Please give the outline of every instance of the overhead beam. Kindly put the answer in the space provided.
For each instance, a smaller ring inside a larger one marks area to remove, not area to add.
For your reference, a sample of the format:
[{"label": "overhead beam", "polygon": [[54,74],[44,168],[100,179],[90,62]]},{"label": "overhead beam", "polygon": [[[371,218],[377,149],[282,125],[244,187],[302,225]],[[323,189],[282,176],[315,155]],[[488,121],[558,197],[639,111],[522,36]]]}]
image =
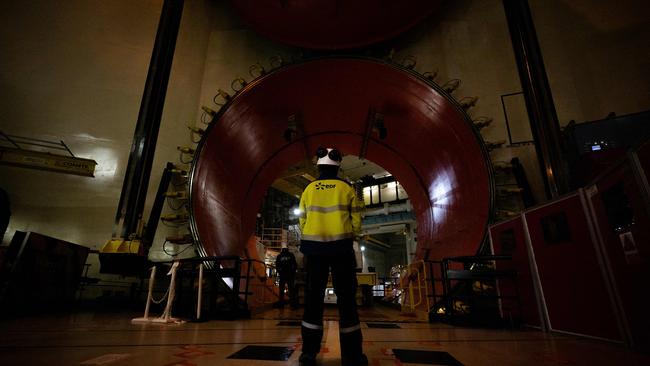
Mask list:
[{"label": "overhead beam", "polygon": [[535,142],[535,146],[548,198],[555,198],[569,191],[569,182],[567,170],[562,152],[561,143],[560,128],[549,84],[530,9],[527,0],[503,0],[504,7],[509,29],[521,84],[523,91],[532,132]]},{"label": "overhead beam", "polygon": [[164,0],[163,5],[140,108],[120,198],[117,210],[113,235],[122,238],[127,238],[136,232],[144,208],[164,103],[184,4],[184,0]]},{"label": "overhead beam", "polygon": [[0,164],[49,171],[90,177],[94,177],[94,173],[97,163],[95,160],[55,154],[30,150],[5,147],[0,147]]}]

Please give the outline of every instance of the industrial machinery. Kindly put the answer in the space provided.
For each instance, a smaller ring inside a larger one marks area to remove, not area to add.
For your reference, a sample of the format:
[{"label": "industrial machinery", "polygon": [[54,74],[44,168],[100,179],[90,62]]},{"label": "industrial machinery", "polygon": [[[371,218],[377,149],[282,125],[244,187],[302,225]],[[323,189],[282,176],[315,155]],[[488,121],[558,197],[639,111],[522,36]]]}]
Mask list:
[{"label": "industrial machinery", "polygon": [[[194,241],[201,256],[255,256],[257,251],[247,250],[247,244],[255,231],[257,211],[266,191],[280,172],[297,163],[310,161],[318,145],[335,145],[344,153],[373,161],[391,172],[408,193],[417,221],[417,247],[413,259],[422,259],[475,254],[486,242],[486,227],[492,217],[495,192],[489,151],[503,146],[500,142],[484,142],[478,130],[490,125],[490,117],[470,117],[467,111],[476,105],[478,97],[453,98],[461,83],[459,78],[437,83],[438,71],[416,71],[415,57],[407,57],[397,63],[392,50],[387,57],[377,58],[364,56],[294,57],[291,62],[275,56],[268,67],[260,63],[250,66],[251,81],[238,76],[231,84],[232,92],[218,89],[211,106],[204,106],[201,119],[208,127],[192,129],[201,137],[196,148],[184,148],[180,153],[190,156],[189,195],[189,221]],[[259,32],[287,43],[315,49],[344,49],[364,46],[393,38],[435,11],[442,1],[409,0],[409,6],[362,1],[359,8],[343,2],[312,1],[302,5],[292,2],[233,1],[234,10]],[[174,46],[172,41],[165,53],[155,52],[148,79],[134,142],[156,140],[159,118],[165,89]],[[149,171],[137,168],[150,166],[153,149],[147,148],[142,156],[132,156],[116,220],[124,239],[132,233],[144,200]],[[158,37],[175,38],[179,11],[170,11],[166,1]],[[304,27],[288,19],[307,20]],[[332,35],[333,39],[315,39],[317,35]],[[323,29],[329,26],[336,28],[334,33]],[[318,21],[309,21],[315,13]],[[272,35],[264,29],[280,32]],[[164,87],[150,90],[156,84]]]},{"label": "industrial machinery", "polygon": [[326,50],[352,48],[366,46],[392,38],[412,27],[441,7],[443,0],[403,0],[399,2],[379,2],[372,0],[339,1],[321,0],[281,1],[237,0],[231,2],[234,10],[244,21],[261,34],[280,42],[304,48]]},{"label": "industrial machinery", "polygon": [[466,112],[476,101],[463,98],[458,102],[451,95],[460,85],[459,79],[438,86],[434,74],[414,72],[415,61],[409,58],[401,65],[390,60],[353,57],[327,57],[287,64],[282,60],[275,59],[273,71],[258,65],[251,68],[252,82],[237,82],[234,96],[220,90],[214,101],[220,108],[218,112],[206,107],[203,120],[208,124],[194,155],[190,179],[191,227],[202,256],[240,255],[248,238],[255,228],[255,214],[265,192],[279,173],[298,162],[311,159],[317,146],[334,144],[344,153],[373,161],[393,173],[408,192],[418,223],[416,259],[475,254],[484,241],[486,225],[491,217],[493,197],[493,178],[488,151],[475,125]]},{"label": "industrial machinery", "polygon": [[598,176],[602,174],[613,165],[625,159],[629,150],[635,147],[645,140],[650,136],[650,111],[621,116],[611,115],[604,119],[579,123],[570,122],[563,132],[564,140],[567,152],[567,159],[571,173],[571,187],[576,189],[589,183]]}]

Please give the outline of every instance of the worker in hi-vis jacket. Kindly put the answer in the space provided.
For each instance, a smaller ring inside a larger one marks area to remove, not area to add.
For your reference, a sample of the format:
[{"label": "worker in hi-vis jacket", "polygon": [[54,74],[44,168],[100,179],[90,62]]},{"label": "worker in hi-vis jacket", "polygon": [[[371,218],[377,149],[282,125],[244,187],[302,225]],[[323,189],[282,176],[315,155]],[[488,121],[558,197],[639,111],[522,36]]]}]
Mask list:
[{"label": "worker in hi-vis jacket", "polygon": [[315,365],[323,334],[324,295],[330,270],[340,315],[339,328],[342,366],[367,365],[369,361],[362,351],[362,335],[355,299],[357,286],[355,254],[353,248],[353,241],[360,233],[363,202],[358,199],[352,186],[337,176],[342,158],[341,153],[337,149],[320,147],[317,151],[317,165],[320,175],[318,179],[310,183],[303,192],[300,202],[301,251],[305,257],[306,282],[305,293],[305,306],[301,330],[303,343],[300,365],[306,366]]}]

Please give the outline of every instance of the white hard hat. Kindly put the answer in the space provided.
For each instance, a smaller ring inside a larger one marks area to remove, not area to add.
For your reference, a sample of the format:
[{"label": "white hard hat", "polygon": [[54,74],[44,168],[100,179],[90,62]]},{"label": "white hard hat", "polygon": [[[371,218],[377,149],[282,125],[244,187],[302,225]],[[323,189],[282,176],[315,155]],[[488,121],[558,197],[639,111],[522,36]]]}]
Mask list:
[{"label": "white hard hat", "polygon": [[316,155],[318,159],[317,161],[317,165],[329,165],[340,166],[342,160],[342,156],[340,152],[336,149],[332,148],[327,148],[319,147],[317,150]]}]

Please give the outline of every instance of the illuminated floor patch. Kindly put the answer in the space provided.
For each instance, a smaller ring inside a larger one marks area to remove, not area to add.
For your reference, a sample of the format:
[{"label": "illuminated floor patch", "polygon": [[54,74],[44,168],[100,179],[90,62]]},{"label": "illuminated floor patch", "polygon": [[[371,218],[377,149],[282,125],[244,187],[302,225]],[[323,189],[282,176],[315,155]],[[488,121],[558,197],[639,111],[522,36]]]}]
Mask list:
[{"label": "illuminated floor patch", "polygon": [[82,365],[104,365],[123,360],[130,357],[130,354],[105,354],[107,355],[99,356],[99,357],[81,362]]},{"label": "illuminated floor patch", "polygon": [[292,347],[270,346],[254,346],[250,345],[243,348],[237,352],[227,357],[229,359],[245,359],[258,360],[281,361],[285,361],[289,359],[294,350]]},{"label": "illuminated floor patch", "polygon": [[402,328],[397,324],[393,323],[366,323],[369,328],[373,328],[390,329],[398,329]]},{"label": "illuminated floor patch", "polygon": [[463,364],[461,363],[448,353],[440,351],[427,351],[415,350],[393,349],[393,353],[398,360],[403,363],[411,363],[435,365],[440,365],[463,366]]}]

